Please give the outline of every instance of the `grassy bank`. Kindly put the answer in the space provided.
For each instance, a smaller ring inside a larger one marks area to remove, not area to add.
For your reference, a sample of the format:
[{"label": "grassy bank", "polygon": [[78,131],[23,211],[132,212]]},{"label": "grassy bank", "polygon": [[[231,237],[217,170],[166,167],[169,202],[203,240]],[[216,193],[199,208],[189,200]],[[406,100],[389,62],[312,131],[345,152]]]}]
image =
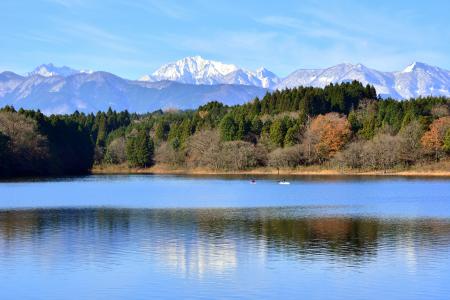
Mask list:
[{"label": "grassy bank", "polygon": [[330,168],[322,166],[311,166],[286,169],[288,168],[280,169],[266,167],[247,170],[232,171],[218,170],[214,170],[202,168],[186,168],[161,165],[156,165],[149,168],[129,168],[126,164],[120,165],[97,165],[92,169],[93,174],[163,174],[208,175],[285,175],[296,176],[309,175],[334,176],[338,175],[363,176],[411,176],[450,177],[450,161],[446,161],[424,165],[419,165],[406,169],[394,169],[383,171],[346,169]]}]

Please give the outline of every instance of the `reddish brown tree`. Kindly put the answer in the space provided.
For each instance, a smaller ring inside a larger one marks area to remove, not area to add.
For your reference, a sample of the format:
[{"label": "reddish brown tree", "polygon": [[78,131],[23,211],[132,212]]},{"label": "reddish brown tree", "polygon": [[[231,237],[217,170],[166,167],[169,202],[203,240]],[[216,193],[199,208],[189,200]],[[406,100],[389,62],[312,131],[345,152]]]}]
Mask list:
[{"label": "reddish brown tree", "polygon": [[318,160],[320,161],[331,158],[337,152],[347,143],[351,134],[350,124],[349,123],[345,116],[341,116],[336,113],[329,113],[325,115],[320,115],[313,119],[309,126],[305,135],[305,142],[310,143],[309,148],[311,148]]},{"label": "reddish brown tree", "polygon": [[450,129],[450,117],[446,116],[435,120],[430,126],[428,131],[423,135],[421,139],[421,143],[425,150],[434,155],[437,161],[444,153],[444,140],[446,132]]}]

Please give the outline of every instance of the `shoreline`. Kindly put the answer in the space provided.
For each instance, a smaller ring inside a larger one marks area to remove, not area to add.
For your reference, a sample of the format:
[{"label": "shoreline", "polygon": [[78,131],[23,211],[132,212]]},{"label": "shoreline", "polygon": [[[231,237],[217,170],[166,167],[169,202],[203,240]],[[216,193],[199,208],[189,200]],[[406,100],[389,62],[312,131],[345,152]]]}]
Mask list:
[{"label": "shoreline", "polygon": [[102,175],[125,174],[147,174],[170,175],[192,175],[204,176],[249,175],[262,176],[266,175],[271,176],[281,175],[288,176],[387,176],[410,177],[450,177],[450,163],[444,163],[443,165],[439,165],[439,169],[436,169],[432,166],[428,166],[422,170],[418,170],[415,168],[403,170],[371,171],[359,170],[340,170],[331,168],[307,167],[296,168],[290,169],[286,168],[280,169],[265,167],[239,171],[234,171],[214,170],[202,168],[179,168],[167,166],[156,165],[149,168],[131,168],[125,165],[101,165],[94,166],[91,173],[95,175],[104,174]]}]

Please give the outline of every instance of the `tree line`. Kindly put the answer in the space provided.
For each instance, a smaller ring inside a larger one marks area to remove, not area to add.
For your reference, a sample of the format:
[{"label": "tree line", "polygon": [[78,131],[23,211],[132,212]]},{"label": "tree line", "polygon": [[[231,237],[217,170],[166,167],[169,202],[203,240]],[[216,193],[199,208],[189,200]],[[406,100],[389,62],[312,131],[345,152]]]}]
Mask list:
[{"label": "tree line", "polygon": [[86,174],[90,171],[98,154],[98,149],[107,145],[107,136],[110,131],[128,126],[134,116],[126,112],[117,113],[110,110],[106,113],[100,112],[95,115],[91,114],[87,115],[76,112],[70,115],[55,115],[47,116],[39,111],[25,110],[21,109],[17,111],[10,105],[0,109],[0,176],[6,177],[21,176],[68,175]]},{"label": "tree line", "polygon": [[307,165],[322,165],[358,169],[379,169],[404,168],[420,163],[429,163],[448,158],[450,151],[450,99],[443,97],[428,97],[401,101],[379,98],[372,86],[353,81],[339,84],[331,84],[323,88],[303,87],[274,91],[243,105],[229,106],[213,101],[194,110],[176,111],[157,111],[141,115],[109,110],[95,114],[45,115],[38,111],[15,110],[11,106],[0,110],[0,172],[3,176],[79,174],[88,172],[94,164],[116,164],[139,168],[159,164],[176,167],[233,170],[241,170],[264,166],[292,168]]}]

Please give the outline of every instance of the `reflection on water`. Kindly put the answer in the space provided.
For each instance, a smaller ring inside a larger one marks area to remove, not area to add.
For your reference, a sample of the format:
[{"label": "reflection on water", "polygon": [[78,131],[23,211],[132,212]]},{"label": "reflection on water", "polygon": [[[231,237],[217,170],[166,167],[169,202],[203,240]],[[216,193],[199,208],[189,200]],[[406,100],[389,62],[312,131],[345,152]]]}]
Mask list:
[{"label": "reflection on water", "polygon": [[[382,298],[397,295],[396,299],[417,298],[426,295],[434,299],[445,298],[450,292],[446,281],[450,279],[450,219],[426,218],[395,219],[340,216],[309,216],[303,207],[285,208],[219,209],[64,209],[0,211],[0,285],[6,296],[25,297],[42,295],[42,299],[72,298],[93,297],[97,299],[118,299],[126,295],[129,299],[154,297],[167,298],[200,296],[206,298],[247,296],[251,298],[274,297],[295,298],[299,295],[324,299],[340,295],[350,298]],[[29,289],[17,288],[28,282]]]}]

